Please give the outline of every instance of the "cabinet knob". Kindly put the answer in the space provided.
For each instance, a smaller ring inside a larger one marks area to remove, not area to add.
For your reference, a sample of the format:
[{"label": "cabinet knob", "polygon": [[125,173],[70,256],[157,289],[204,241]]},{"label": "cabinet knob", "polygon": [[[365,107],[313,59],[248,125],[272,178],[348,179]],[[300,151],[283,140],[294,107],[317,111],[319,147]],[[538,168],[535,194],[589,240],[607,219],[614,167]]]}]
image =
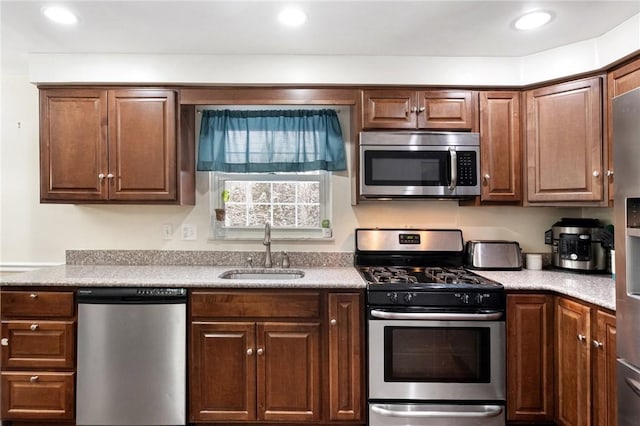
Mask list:
[{"label": "cabinet knob", "polygon": [[596,340],[593,340],[592,343],[595,348],[601,348],[603,347],[603,343]]},{"label": "cabinet knob", "polygon": [[38,297],[37,293],[32,293],[29,295],[30,299],[34,300],[38,298]]},{"label": "cabinet knob", "polygon": [[413,107],[409,110],[413,113],[417,113],[418,110],[417,107]]},{"label": "cabinet knob", "polygon": [[0,340],[0,345],[3,346],[8,346],[9,343],[8,338],[3,338],[1,339]]},{"label": "cabinet knob", "polygon": [[330,322],[331,325],[333,326],[337,325],[337,320],[335,319],[331,319]]},{"label": "cabinet knob", "polygon": [[30,382],[33,383],[37,383],[39,380],[39,376],[35,375],[36,376],[31,376],[30,378]]},{"label": "cabinet knob", "polygon": [[423,106],[419,108],[418,111],[419,112],[424,112],[426,108]]},{"label": "cabinet knob", "polygon": [[30,326],[30,330],[32,331],[36,331],[39,327],[39,325],[37,324],[31,324]]},{"label": "cabinet knob", "polygon": [[258,348],[256,352],[258,356],[259,355],[263,355],[264,353],[264,349],[262,348]]},{"label": "cabinet knob", "polygon": [[607,177],[611,177],[614,176],[614,171],[612,170],[607,170],[606,175]]},{"label": "cabinet knob", "polygon": [[248,348],[247,351],[247,355],[250,356],[253,354],[253,350],[252,348]]},{"label": "cabinet knob", "polygon": [[592,173],[592,174],[594,177],[598,177],[600,176],[600,172],[596,170],[595,169]]},{"label": "cabinet knob", "polygon": [[102,180],[105,178],[105,174],[104,173],[100,173],[98,176],[99,179]]},{"label": "cabinet knob", "polygon": [[490,175],[488,173],[484,175],[483,177],[487,182],[490,178]]},{"label": "cabinet knob", "polygon": [[105,176],[109,179],[113,179],[114,177],[115,176],[111,173],[110,173]]},{"label": "cabinet knob", "polygon": [[582,334],[578,334],[577,337],[578,340],[582,342],[586,341],[586,336]]}]

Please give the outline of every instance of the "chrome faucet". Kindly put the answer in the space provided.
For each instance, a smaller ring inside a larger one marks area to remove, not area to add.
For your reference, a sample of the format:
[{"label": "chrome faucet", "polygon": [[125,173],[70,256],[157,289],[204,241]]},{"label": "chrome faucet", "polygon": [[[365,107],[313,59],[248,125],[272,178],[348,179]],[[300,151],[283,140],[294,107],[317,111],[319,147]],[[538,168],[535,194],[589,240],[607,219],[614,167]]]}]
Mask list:
[{"label": "chrome faucet", "polygon": [[271,230],[269,222],[265,222],[265,231],[263,245],[266,246],[264,268],[272,268],[271,247]]}]

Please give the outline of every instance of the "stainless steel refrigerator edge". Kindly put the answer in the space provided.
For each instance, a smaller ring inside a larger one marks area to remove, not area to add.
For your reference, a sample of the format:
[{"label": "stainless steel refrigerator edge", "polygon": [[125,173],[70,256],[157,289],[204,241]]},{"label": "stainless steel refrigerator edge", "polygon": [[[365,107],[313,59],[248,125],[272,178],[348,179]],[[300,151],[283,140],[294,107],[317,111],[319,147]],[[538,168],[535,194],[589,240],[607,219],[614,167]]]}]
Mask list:
[{"label": "stainless steel refrigerator edge", "polygon": [[615,183],[615,209],[616,292],[617,354],[618,358],[617,379],[618,413],[618,424],[622,426],[629,425],[637,425],[640,420],[640,88],[613,99],[613,140]]}]

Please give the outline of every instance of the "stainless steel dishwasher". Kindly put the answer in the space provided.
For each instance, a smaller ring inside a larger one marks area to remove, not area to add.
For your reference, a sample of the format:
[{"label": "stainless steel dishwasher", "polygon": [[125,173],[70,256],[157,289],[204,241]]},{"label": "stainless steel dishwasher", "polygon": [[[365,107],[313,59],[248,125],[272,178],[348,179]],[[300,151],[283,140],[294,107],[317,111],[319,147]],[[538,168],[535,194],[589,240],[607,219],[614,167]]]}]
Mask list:
[{"label": "stainless steel dishwasher", "polygon": [[76,425],[186,425],[186,290],[173,288],[82,288],[77,290],[78,314]]}]

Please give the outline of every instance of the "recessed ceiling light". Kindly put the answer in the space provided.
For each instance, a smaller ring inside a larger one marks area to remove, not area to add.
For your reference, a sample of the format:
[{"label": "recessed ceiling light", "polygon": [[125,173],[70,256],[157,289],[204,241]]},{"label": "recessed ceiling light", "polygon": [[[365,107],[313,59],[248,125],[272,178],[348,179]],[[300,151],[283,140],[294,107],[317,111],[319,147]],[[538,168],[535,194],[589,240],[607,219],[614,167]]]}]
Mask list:
[{"label": "recessed ceiling light", "polygon": [[278,20],[284,25],[293,27],[302,25],[306,21],[307,17],[305,13],[300,9],[296,7],[289,7],[282,10],[278,16]]},{"label": "recessed ceiling light", "polygon": [[516,29],[521,30],[529,30],[537,28],[542,26],[546,24],[551,20],[552,16],[549,12],[543,11],[534,11],[526,14],[517,19],[514,25]]},{"label": "recessed ceiling light", "polygon": [[78,18],[69,10],[65,8],[58,6],[47,6],[42,9],[42,13],[49,19],[57,23],[66,25],[70,25],[74,24],[78,22]]}]

